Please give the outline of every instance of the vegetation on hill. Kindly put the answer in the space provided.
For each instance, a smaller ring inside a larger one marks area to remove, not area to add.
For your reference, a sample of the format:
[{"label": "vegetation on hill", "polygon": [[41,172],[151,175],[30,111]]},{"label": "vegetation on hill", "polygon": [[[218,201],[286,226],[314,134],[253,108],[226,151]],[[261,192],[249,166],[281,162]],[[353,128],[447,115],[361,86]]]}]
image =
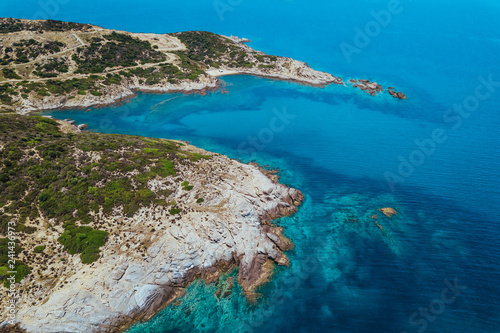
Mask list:
[{"label": "vegetation on hill", "polygon": [[9,33],[22,31],[26,30],[31,31],[37,31],[41,33],[45,31],[65,31],[72,30],[85,31],[91,28],[92,26],[88,24],[83,24],[70,22],[66,22],[54,20],[36,21],[30,21],[11,18],[0,18],[0,33]]},{"label": "vegetation on hill", "polygon": [[191,164],[208,156],[182,151],[180,143],[159,139],[152,139],[133,136],[101,134],[96,133],[66,134],[60,132],[57,122],[51,119],[35,116],[30,117],[0,114],[0,210],[0,235],[7,235],[8,221],[16,221],[16,232],[27,234],[32,233],[39,229],[42,220],[53,219],[54,223],[62,225],[66,230],[58,240],[69,253],[81,253],[82,262],[92,262],[98,258],[98,248],[104,244],[107,233],[89,227],[81,228],[92,221],[94,227],[99,227],[103,223],[97,216],[100,211],[106,215],[113,214],[114,209],[121,209],[126,216],[133,216],[139,208],[153,204],[162,205],[170,205],[166,199],[173,192],[168,190],[152,192],[147,185],[149,181],[158,177],[163,178],[175,175],[178,164]]},{"label": "vegetation on hill", "polygon": [[210,66],[214,62],[219,63],[217,60],[223,56],[237,50],[238,47],[225,38],[210,32],[198,31],[190,31],[188,32],[183,32],[175,34],[186,46],[188,50],[185,53],[189,59],[199,62],[205,63],[205,64]]},{"label": "vegetation on hill", "polygon": [[36,60],[39,56],[55,54],[59,52],[66,47],[65,43],[58,41],[46,41],[40,42],[32,38],[28,40],[22,38],[18,43],[13,43],[11,47],[5,47],[0,54],[2,56],[0,65],[7,65],[11,63],[18,64],[27,63]]},{"label": "vegetation on hill", "polygon": [[196,65],[189,68],[184,68],[184,71],[175,65],[167,63],[159,65],[158,67],[136,68],[125,71],[120,71],[119,74],[126,77],[136,76],[143,79],[143,83],[150,85],[157,84],[161,82],[161,80],[167,78],[168,82],[174,84],[186,79],[192,80],[196,80],[200,74],[206,73]]},{"label": "vegetation on hill", "polygon": [[18,94],[18,93],[13,87],[11,84],[6,83],[4,84],[0,84],[0,101],[2,104],[11,105],[12,103],[12,97]]},{"label": "vegetation on hill", "polygon": [[78,67],[76,73],[102,73],[105,68],[124,67],[129,67],[141,64],[162,62],[166,60],[165,54],[153,49],[151,45],[148,41],[142,41],[129,35],[112,32],[111,34],[103,36],[105,40],[94,41],[88,46],[78,48],[76,54],[71,58],[77,63]]},{"label": "vegetation on hill", "polygon": [[6,79],[21,79],[21,77],[17,74],[15,70],[13,69],[4,68],[2,71],[3,74]]},{"label": "vegetation on hill", "polygon": [[233,42],[226,38],[210,32],[200,31],[190,31],[173,34],[177,37],[187,46],[187,51],[177,52],[185,55],[190,60],[201,63],[207,66],[218,68],[222,65],[230,67],[247,67],[252,68],[255,64],[255,59],[262,62],[275,62],[277,58],[273,56],[251,54],[242,49]]},{"label": "vegetation on hill", "polygon": [[60,75],[60,73],[68,73],[69,68],[64,58],[56,59],[50,59],[42,64],[36,64],[36,69],[33,73],[39,77],[43,78],[56,77]]}]

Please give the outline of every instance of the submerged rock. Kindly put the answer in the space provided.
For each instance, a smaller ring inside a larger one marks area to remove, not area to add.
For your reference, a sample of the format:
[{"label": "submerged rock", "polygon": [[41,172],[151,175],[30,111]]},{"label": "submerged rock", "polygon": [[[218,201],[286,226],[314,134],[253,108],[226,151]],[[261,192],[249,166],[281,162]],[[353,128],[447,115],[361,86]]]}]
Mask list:
[{"label": "submerged rock", "polygon": [[397,214],[396,210],[390,207],[385,207],[387,208],[383,208],[379,209],[384,215],[388,217],[392,217],[392,216]]}]

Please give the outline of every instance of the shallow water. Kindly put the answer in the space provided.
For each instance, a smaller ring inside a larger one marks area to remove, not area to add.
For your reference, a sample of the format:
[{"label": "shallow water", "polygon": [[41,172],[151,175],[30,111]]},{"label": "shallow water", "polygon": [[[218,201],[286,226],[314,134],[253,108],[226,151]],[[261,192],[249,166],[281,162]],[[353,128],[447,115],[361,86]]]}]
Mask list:
[{"label": "shallow water", "polygon": [[[238,331],[303,332],[500,332],[500,254],[499,245],[500,167],[500,91],[498,87],[466,118],[446,122],[443,117],[455,104],[466,101],[480,83],[478,76],[500,81],[498,2],[401,1],[403,9],[348,62],[338,46],[343,42],[353,44],[356,25],[362,28],[373,19],[370,12],[386,9],[388,2],[363,0],[356,4],[321,1],[311,4],[291,0],[272,3],[260,1],[233,2],[232,10],[219,17],[211,1],[180,3],[124,1],[117,3],[94,1],[61,3],[53,18],[85,22],[137,32],[168,32],[186,30],[205,30],[248,37],[255,48],[274,54],[293,57],[308,62],[311,66],[344,77],[366,78],[401,89],[410,99],[402,101],[380,96],[373,98],[361,92],[333,85],[322,89],[246,76],[224,77],[229,94],[211,93],[206,96],[173,94],[142,94],[122,106],[89,111],[71,110],[48,112],[58,118],[70,118],[89,125],[90,130],[188,140],[193,144],[246,162],[253,161],[281,170],[281,181],[302,190],[307,198],[295,216],[278,220],[297,247],[289,253],[291,268],[278,268],[273,281],[261,289],[264,297],[256,307],[248,307],[237,286],[228,298],[219,299],[213,294],[218,287],[198,281],[189,287],[179,306],[169,306],[149,322],[134,326],[129,332],[233,332]],[[43,10],[36,1],[23,1],[34,6],[0,3],[1,15],[31,18]],[[428,154],[419,154],[416,141],[426,142],[438,128],[447,139],[427,149]],[[442,292],[456,277],[457,294],[445,293],[448,303],[440,301]],[[388,219],[377,210],[382,207],[395,207],[399,215]],[[387,171],[400,176],[405,182],[392,185],[386,181]],[[419,163],[411,170],[405,170],[399,157]],[[280,127],[272,126],[275,116]],[[376,213],[378,226],[371,217]]]}]

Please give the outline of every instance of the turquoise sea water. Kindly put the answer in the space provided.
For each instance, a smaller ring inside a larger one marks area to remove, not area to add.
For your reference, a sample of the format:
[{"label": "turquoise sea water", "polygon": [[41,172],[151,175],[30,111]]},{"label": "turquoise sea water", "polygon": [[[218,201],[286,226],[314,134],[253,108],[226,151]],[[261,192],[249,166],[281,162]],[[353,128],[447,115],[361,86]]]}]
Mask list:
[{"label": "turquoise sea water", "polygon": [[[365,78],[396,87],[410,96],[406,102],[380,96],[374,98],[352,89],[332,85],[321,89],[245,76],[223,77],[230,94],[210,93],[206,96],[173,94],[166,95],[142,94],[122,106],[87,111],[71,110],[49,112],[57,118],[71,118],[88,125],[90,130],[188,140],[195,145],[247,162],[254,161],[281,170],[281,181],[302,190],[307,198],[295,216],[277,221],[297,246],[290,254],[291,268],[278,268],[272,282],[262,288],[263,299],[254,307],[247,305],[236,286],[230,297],[220,299],[213,295],[218,286],[197,282],[189,287],[179,306],[169,306],[150,321],[129,329],[134,332],[500,332],[500,219],[497,212],[500,205],[500,85],[478,89],[489,96],[474,106],[474,97],[481,78],[500,83],[500,4],[496,1],[400,1],[400,12],[392,15],[385,26],[347,60],[340,49],[343,42],[355,46],[356,27],[363,29],[374,20],[372,13],[387,9],[391,1],[360,0],[356,2],[306,1],[192,1],[188,3],[159,1],[38,1],[0,2],[0,15],[29,18],[42,17],[92,23],[101,26],[139,32],[170,32],[186,30],[204,30],[250,38],[254,48],[273,54],[292,57],[344,78]],[[391,206],[398,210],[397,217],[386,218],[376,209]],[[447,111],[465,102],[463,117]],[[429,144],[434,132],[441,139]],[[225,6],[219,14],[213,5]],[[377,214],[379,227],[370,216]],[[275,116],[280,127],[272,126]],[[403,161],[414,161],[412,168]]]}]

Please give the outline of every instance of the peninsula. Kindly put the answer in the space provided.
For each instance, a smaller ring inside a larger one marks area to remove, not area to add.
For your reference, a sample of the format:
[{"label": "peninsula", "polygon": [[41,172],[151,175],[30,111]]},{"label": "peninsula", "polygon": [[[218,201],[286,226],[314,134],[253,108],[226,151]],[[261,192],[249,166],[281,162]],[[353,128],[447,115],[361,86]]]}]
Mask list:
[{"label": "peninsula", "polygon": [[[150,92],[202,92],[220,87],[218,76],[236,74],[247,74],[276,79],[293,81],[315,86],[324,86],[332,83],[345,85],[342,79],[327,73],[315,71],[305,63],[284,57],[269,55],[255,50],[245,44],[250,40],[218,35],[210,32],[194,31],[167,34],[133,33],[102,28],[94,25],[47,20],[41,21],[7,18],[0,18],[0,105],[14,112],[24,114],[34,111],[67,108],[83,108],[109,105],[133,97],[137,91]],[[376,91],[368,85],[366,91],[374,95],[383,88],[378,84]],[[403,98],[402,94],[391,94],[397,98]],[[353,86],[365,89],[361,83]]]},{"label": "peninsula", "polygon": [[50,21],[34,21],[5,18],[0,20],[0,103],[19,113],[42,110],[66,108],[84,108],[111,104],[134,96],[136,91],[153,92],[201,92],[219,87],[217,76],[229,74],[250,74],[320,86],[341,81],[332,75],[314,70],[304,63],[287,58],[269,55],[253,50],[238,38],[221,36],[209,32],[195,31],[170,34],[144,34],[104,29],[93,25]]}]

